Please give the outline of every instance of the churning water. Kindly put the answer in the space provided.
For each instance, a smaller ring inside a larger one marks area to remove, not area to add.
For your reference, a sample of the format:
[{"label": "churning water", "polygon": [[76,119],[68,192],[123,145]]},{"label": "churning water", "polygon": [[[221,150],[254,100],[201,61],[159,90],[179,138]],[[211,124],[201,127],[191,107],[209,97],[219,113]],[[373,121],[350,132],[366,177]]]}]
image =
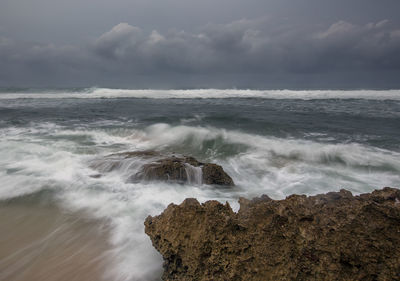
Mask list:
[{"label": "churning water", "polygon": [[[357,194],[386,186],[400,187],[400,91],[261,91],[239,90],[185,90],[175,91],[96,89],[75,90],[21,90],[5,89],[0,95],[0,195],[1,223],[9,228],[0,230],[0,280],[25,280],[26,271],[35,272],[43,280],[83,280],[85,272],[106,280],[160,280],[162,260],[144,233],[143,223],[146,216],[159,214],[169,203],[179,203],[189,196],[202,201],[213,199],[229,203],[237,209],[237,199],[242,196],[249,198],[266,194],[273,198],[280,199],[293,193],[312,194],[334,191],[345,188]],[[233,188],[218,188],[201,184],[201,170],[187,166],[188,185],[159,183],[127,183],[127,178],[141,168],[142,159],[123,160],[118,167],[100,177],[95,176],[99,171],[109,169],[109,154],[139,150],[150,150],[194,156],[199,160],[221,164],[237,185]],[[79,270],[69,261],[79,259],[80,263],[89,265]],[[45,252],[51,261],[38,262]],[[83,256],[76,252],[82,247],[86,249]],[[47,271],[42,268],[52,265],[54,270]],[[65,239],[55,239],[60,232]],[[16,247],[13,251],[10,245],[25,245]],[[62,253],[53,258],[52,252]],[[37,235],[39,226],[43,233]]]}]

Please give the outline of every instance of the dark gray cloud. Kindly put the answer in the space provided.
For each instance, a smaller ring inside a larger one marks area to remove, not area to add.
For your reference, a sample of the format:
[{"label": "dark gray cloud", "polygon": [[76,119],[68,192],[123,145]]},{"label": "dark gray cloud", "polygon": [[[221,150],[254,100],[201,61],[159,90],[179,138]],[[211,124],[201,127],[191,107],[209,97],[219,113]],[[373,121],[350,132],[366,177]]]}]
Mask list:
[{"label": "dark gray cloud", "polygon": [[393,25],[387,20],[362,25],[358,25],[344,21],[339,21],[323,29],[312,27],[299,27],[283,23],[278,25],[267,18],[254,20],[241,20],[223,25],[206,25],[197,32],[172,31],[162,34],[154,30],[149,33],[125,23],[120,24],[98,38],[92,47],[93,52],[101,59],[107,60],[112,64],[116,64],[135,73],[147,74],[157,72],[210,73],[265,73],[276,72],[299,73],[313,73],[322,71],[367,70],[400,70],[400,29]]},{"label": "dark gray cloud", "polygon": [[[374,1],[364,0],[365,15],[360,16],[360,12],[345,12],[344,8],[323,0],[299,6],[304,0],[288,5],[289,1],[283,0],[278,5],[276,1],[250,1],[259,3],[250,7],[237,0],[231,2],[234,7],[225,6],[231,15],[238,15],[238,9],[242,8],[243,12],[257,17],[243,17],[225,24],[206,22],[195,26],[198,20],[190,20],[187,15],[183,17],[185,22],[192,23],[185,29],[179,20],[173,21],[176,28],[166,28],[158,18],[153,20],[156,24],[151,29],[148,24],[134,25],[129,21],[120,23],[105,32],[92,32],[98,37],[84,36],[87,40],[52,43],[50,39],[55,37],[48,35],[48,40],[33,40],[11,35],[4,30],[9,30],[9,25],[0,25],[0,86],[89,86],[93,85],[120,87],[230,87],[293,88],[400,87],[400,23],[393,18],[386,8]],[[322,20],[317,15],[310,19],[313,13],[309,8],[319,8],[326,15],[335,20]],[[160,6],[165,8],[166,13],[173,13],[171,8],[160,2]],[[212,7],[211,2],[206,1],[197,8]],[[184,4],[179,0],[167,0],[168,4]],[[347,8],[361,1],[348,1]],[[134,1],[139,7],[144,4],[140,1]],[[66,9],[71,5],[61,1]],[[282,3],[290,7],[283,11]],[[267,8],[274,10],[275,14],[268,13]],[[46,0],[39,0],[44,4],[51,4]],[[223,4],[228,5],[228,1],[220,0]],[[324,8],[318,3],[323,3],[328,6]],[[389,3],[393,6],[395,2],[384,0]],[[331,15],[327,9],[335,10]],[[385,13],[387,17],[377,16]],[[76,6],[82,6],[73,0]],[[83,31],[88,26],[82,25]],[[259,7],[258,13],[254,7]]]},{"label": "dark gray cloud", "polygon": [[286,19],[293,23],[303,24],[307,23],[316,24],[320,23],[327,24],[342,20],[359,24],[367,22],[376,22],[382,19],[388,19],[399,22],[398,12],[400,8],[399,0],[255,0],[114,0],[0,0],[0,24],[3,28],[4,36],[27,41],[37,41],[47,43],[77,43],[90,37],[98,35],[118,23],[127,22],[135,26],[139,26],[147,31],[155,29],[163,33],[171,28],[191,31],[210,22],[219,23],[227,23],[243,18],[257,18],[265,16],[273,17],[277,19]]}]

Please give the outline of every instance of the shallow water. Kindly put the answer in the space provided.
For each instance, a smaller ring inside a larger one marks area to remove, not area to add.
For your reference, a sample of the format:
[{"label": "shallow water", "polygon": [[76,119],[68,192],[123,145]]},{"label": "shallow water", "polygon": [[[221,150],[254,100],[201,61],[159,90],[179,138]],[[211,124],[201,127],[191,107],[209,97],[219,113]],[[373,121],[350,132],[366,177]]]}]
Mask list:
[{"label": "shallow water", "polygon": [[0,204],[0,220],[1,224],[0,235],[0,280],[16,281],[47,280],[107,280],[105,267],[113,262],[110,253],[111,248],[108,242],[108,232],[106,224],[87,218],[83,213],[66,213],[54,206],[47,204],[43,205],[39,202],[27,202],[27,200],[19,200]]},{"label": "shallow water", "polygon": [[[400,91],[253,91],[231,90],[140,91],[100,89],[74,90],[49,90],[35,91],[27,89],[14,92],[7,90],[0,94],[0,181],[1,222],[0,239],[0,280],[28,280],[26,276],[37,276],[36,280],[101,280],[160,280],[162,260],[145,234],[143,223],[146,216],[159,214],[170,202],[179,203],[188,197],[195,197],[202,202],[212,199],[229,202],[234,209],[238,208],[237,200],[240,196],[251,197],[265,194],[278,199],[294,193],[313,194],[346,188],[357,194],[386,186],[400,187]],[[136,150],[151,150],[195,156],[198,160],[219,163],[231,175],[237,186],[231,189],[200,185],[197,171],[192,171],[192,183],[185,185],[158,183],[127,183],[127,179],[141,167],[143,159],[129,159],[118,168],[98,178],[93,176],[100,172],[93,166],[102,167],[107,155],[112,153]]]}]

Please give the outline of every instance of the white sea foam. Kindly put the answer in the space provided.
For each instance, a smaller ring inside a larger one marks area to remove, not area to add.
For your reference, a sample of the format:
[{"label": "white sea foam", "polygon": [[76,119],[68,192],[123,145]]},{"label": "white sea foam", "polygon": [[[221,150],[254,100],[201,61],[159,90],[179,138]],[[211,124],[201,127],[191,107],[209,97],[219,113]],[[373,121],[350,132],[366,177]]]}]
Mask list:
[{"label": "white sea foam", "polygon": [[40,91],[34,90],[15,93],[11,92],[6,92],[0,93],[0,99],[57,99],[73,98],[88,99],[92,99],[105,98],[109,99],[116,98],[137,98],[160,99],[196,99],[249,98],[278,99],[299,99],[303,100],[322,99],[358,99],[381,100],[400,100],[400,90],[272,90],[228,89],[201,89],[179,90],[166,90],[144,89],[140,90],[126,89],[90,88],[89,89],[77,91],[45,90]]},{"label": "white sea foam", "polygon": [[[161,270],[161,257],[153,248],[149,239],[144,233],[143,222],[147,215],[158,215],[170,202],[179,203],[189,196],[197,198],[202,202],[212,199],[230,203],[237,210],[237,198],[241,196],[251,197],[267,194],[274,198],[280,198],[293,193],[313,194],[346,188],[356,193],[365,192],[385,186],[400,187],[400,153],[356,144],[327,144],[297,139],[283,139],[209,127],[175,126],[156,124],[143,129],[128,129],[124,131],[81,128],[73,130],[49,124],[34,124],[29,128],[0,128],[1,141],[0,146],[0,199],[6,199],[47,189],[54,191],[60,204],[70,210],[85,210],[93,217],[103,219],[111,225],[110,243],[114,248],[109,254],[115,262],[108,270],[107,280],[158,280]],[[107,174],[107,163],[98,167],[104,176],[97,178],[90,177],[97,171],[90,168],[92,161],[100,161],[106,155],[117,151],[122,151],[154,149],[169,152],[173,151],[198,155],[202,160],[220,163],[236,182],[237,187],[229,191],[198,185],[201,177],[200,171],[191,169],[190,174],[193,184],[183,185],[159,183],[127,183],[126,180],[130,173],[138,170],[142,160],[124,160],[118,168]],[[87,145],[81,138],[88,139],[98,154],[83,153],[78,147]],[[224,152],[223,148],[229,146],[240,147],[232,152]]]},{"label": "white sea foam", "polygon": [[203,183],[202,180],[202,168],[200,167],[195,167],[191,165],[186,163],[185,166],[185,171],[187,176],[188,182],[191,185],[200,185]]}]

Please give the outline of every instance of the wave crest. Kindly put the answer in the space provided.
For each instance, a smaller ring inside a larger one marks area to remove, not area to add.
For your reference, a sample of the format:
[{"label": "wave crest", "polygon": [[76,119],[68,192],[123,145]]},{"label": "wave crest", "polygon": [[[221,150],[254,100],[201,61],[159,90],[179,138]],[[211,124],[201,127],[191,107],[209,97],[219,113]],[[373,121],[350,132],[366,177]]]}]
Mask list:
[{"label": "wave crest", "polygon": [[37,90],[23,90],[13,91],[8,89],[4,90],[0,94],[0,99],[37,99],[41,98],[50,99],[58,99],[71,98],[88,99],[109,98],[107,99],[120,98],[135,98],[158,99],[213,99],[236,98],[282,99],[298,99],[302,100],[325,99],[356,99],[379,100],[400,100],[400,90],[261,90],[239,89],[201,89],[179,90],[131,89],[121,89],[99,88],[93,88],[61,90],[57,89]]}]

